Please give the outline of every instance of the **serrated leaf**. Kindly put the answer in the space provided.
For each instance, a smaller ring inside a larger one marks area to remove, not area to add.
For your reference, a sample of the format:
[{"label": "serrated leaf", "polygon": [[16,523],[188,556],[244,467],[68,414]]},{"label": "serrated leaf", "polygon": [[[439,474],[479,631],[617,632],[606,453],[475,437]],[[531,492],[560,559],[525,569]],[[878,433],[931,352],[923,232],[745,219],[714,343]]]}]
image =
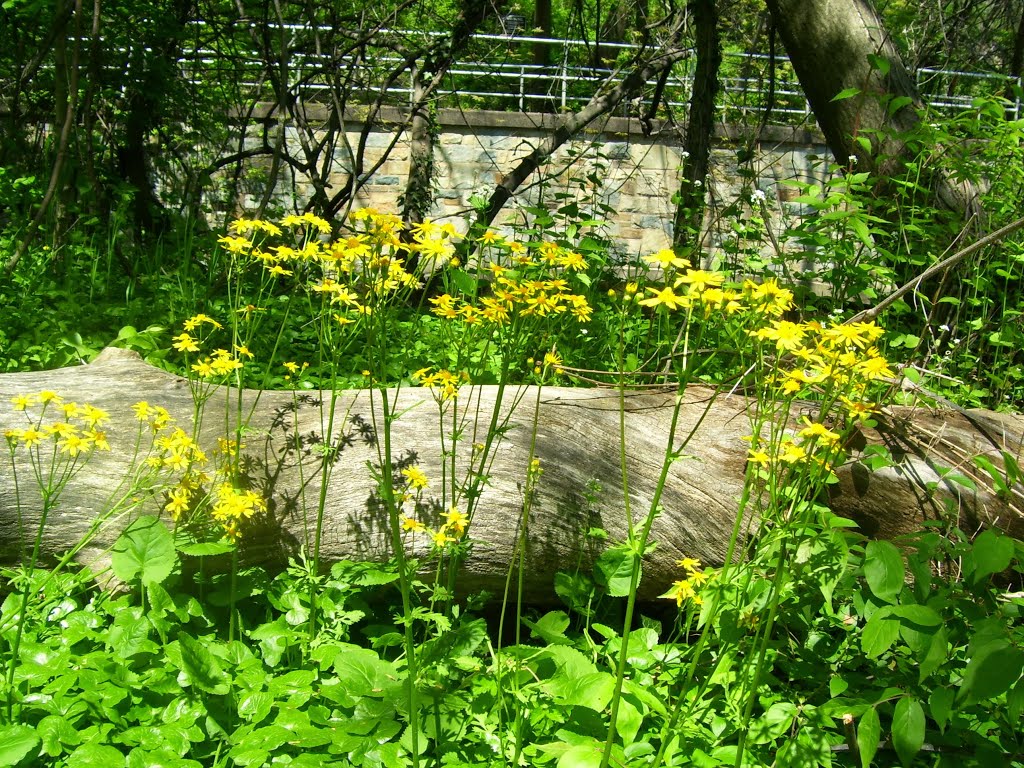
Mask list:
[{"label": "serrated leaf", "polygon": [[603,551],[595,564],[594,571],[595,577],[599,584],[605,588],[609,595],[621,597],[629,595],[632,583],[632,574],[635,558],[635,554],[625,546],[616,546]]},{"label": "serrated leaf", "polygon": [[570,625],[569,616],[563,611],[550,611],[535,622],[523,618],[523,623],[532,631],[534,635],[542,639],[547,645],[564,644],[570,643],[564,632]]},{"label": "serrated leaf", "polygon": [[190,684],[210,694],[221,695],[228,693],[230,689],[230,676],[221,667],[216,658],[212,655],[203,642],[183,633],[178,638],[180,653],[181,671],[186,677],[182,684]]},{"label": "serrated leaf", "polygon": [[867,544],[865,554],[864,571],[866,580],[871,591],[876,597],[887,602],[894,602],[904,584],[905,574],[902,556],[898,549],[891,543],[887,541],[872,541]]},{"label": "serrated leaf", "polygon": [[595,672],[575,677],[558,677],[551,680],[547,685],[549,691],[561,706],[582,706],[599,712],[603,711],[610,701],[614,690],[615,682],[613,677],[605,672]]},{"label": "serrated leaf", "polygon": [[857,744],[860,754],[860,760],[862,768],[869,768],[878,748],[881,738],[881,729],[879,717],[877,711],[874,707],[869,707],[862,716],[857,727]]},{"label": "serrated leaf", "polygon": [[925,719],[923,709],[919,701],[911,696],[905,696],[897,702],[893,716],[892,731],[892,743],[903,765],[910,765],[923,745],[925,732]]},{"label": "serrated leaf", "polygon": [[159,583],[165,580],[170,574],[176,562],[177,557],[175,552],[173,535],[160,519],[150,516],[144,516],[139,518],[126,527],[113,546],[111,563],[115,576],[123,582],[129,583],[138,579],[144,584]]}]

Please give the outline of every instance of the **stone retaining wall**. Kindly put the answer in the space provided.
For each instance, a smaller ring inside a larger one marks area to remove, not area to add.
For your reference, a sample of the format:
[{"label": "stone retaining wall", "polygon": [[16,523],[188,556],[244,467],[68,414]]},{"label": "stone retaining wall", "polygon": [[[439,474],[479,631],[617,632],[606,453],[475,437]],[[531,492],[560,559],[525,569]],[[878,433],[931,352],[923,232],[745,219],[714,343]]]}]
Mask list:
[{"label": "stone retaining wall", "polygon": [[[543,202],[550,211],[576,199],[584,216],[608,221],[607,233],[623,256],[649,253],[669,245],[682,156],[680,133],[667,125],[656,125],[649,137],[642,132],[639,120],[618,117],[602,119],[579,137],[561,148],[514,196],[496,223],[505,226],[528,221],[524,208]],[[501,177],[548,135],[559,116],[527,113],[439,111],[435,158],[433,217],[465,229],[474,194],[486,199]],[[741,150],[751,142],[740,128],[721,125],[715,146],[708,186],[707,247],[716,251],[735,232],[722,217],[737,202],[748,211],[753,190],[764,191],[768,205],[783,214],[805,213],[787,202],[800,193],[781,182],[793,180],[825,182],[830,156],[821,135],[809,130],[779,127],[764,128],[754,145],[753,157],[740,164]],[[357,196],[356,207],[371,206],[386,211],[396,211],[408,174],[409,144],[403,135]],[[365,145],[364,168],[370,168],[386,153],[404,116],[393,108],[382,112]],[[300,207],[313,196],[312,183],[298,175],[280,182],[273,198],[285,211]],[[336,187],[345,184],[353,162],[348,148],[335,152],[330,180]],[[346,132],[349,146],[356,147],[362,125],[359,113],[350,113]],[[255,208],[265,191],[256,185],[240,202],[243,210]],[[298,133],[291,127],[285,129],[293,151],[298,155]]]}]

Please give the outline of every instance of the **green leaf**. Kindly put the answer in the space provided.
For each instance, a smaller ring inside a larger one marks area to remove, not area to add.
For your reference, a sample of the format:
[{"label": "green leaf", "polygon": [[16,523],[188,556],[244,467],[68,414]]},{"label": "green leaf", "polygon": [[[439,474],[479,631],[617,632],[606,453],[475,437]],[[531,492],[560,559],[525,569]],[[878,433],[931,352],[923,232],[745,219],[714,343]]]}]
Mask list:
[{"label": "green leaf", "polygon": [[893,716],[892,731],[892,739],[893,745],[903,765],[909,765],[920,750],[924,742],[925,728],[925,719],[923,709],[919,701],[910,695],[902,698],[897,702]]},{"label": "green leaf", "polygon": [[949,660],[949,647],[947,632],[944,626],[940,626],[932,638],[927,651],[919,667],[919,682],[922,682]]},{"label": "green leaf", "polygon": [[13,766],[20,762],[31,751],[40,743],[40,738],[32,727],[25,725],[16,724],[12,725],[0,726],[0,766]]},{"label": "green leaf", "polygon": [[877,711],[874,707],[870,707],[863,713],[857,728],[857,744],[860,754],[861,768],[869,768],[878,748],[881,737],[881,730],[879,717]]},{"label": "green leaf", "polygon": [[162,582],[169,576],[176,562],[176,555],[173,535],[159,518],[146,516],[133,521],[123,532],[114,544],[112,556],[112,568],[116,577],[123,582],[129,583],[139,578],[143,584]]},{"label": "green leaf", "polygon": [[899,96],[891,99],[887,106],[887,112],[890,117],[904,107],[913,103],[913,98],[906,96]]},{"label": "green leaf", "polygon": [[893,606],[886,611],[886,615],[900,618],[906,622],[926,628],[932,628],[942,626],[942,617],[934,610],[926,606],[912,603],[911,604],[899,605]]},{"label": "green leaf", "polygon": [[117,749],[111,746],[89,742],[79,747],[69,756],[66,764],[67,768],[122,768],[125,764],[125,756]]},{"label": "green leaf", "polygon": [[198,542],[181,544],[177,546],[177,550],[184,555],[193,557],[216,556],[230,553],[237,548],[235,544],[225,541],[220,542]]},{"label": "green leaf", "polygon": [[904,565],[901,553],[893,544],[887,541],[870,541],[866,547],[864,567],[865,578],[872,593],[878,598],[887,602],[895,602],[896,598],[903,587],[905,576]]},{"label": "green leaf", "polygon": [[871,67],[880,73],[880,75],[884,77],[889,73],[891,65],[890,61],[885,57],[878,54],[868,54],[867,59]]},{"label": "green leaf", "polygon": [[868,658],[877,658],[890,649],[899,636],[900,624],[897,620],[889,618],[881,611],[876,611],[867,622],[862,632],[861,639],[862,649]]},{"label": "green leaf", "polygon": [[599,556],[594,568],[595,577],[598,583],[606,589],[609,595],[621,597],[629,595],[632,582],[632,571],[635,559],[635,554],[623,544],[606,550]]},{"label": "green leaf", "polygon": [[860,94],[860,89],[855,87],[851,87],[842,90],[831,99],[832,102],[835,102],[848,99],[856,96]]},{"label": "green leaf", "polygon": [[869,228],[864,220],[859,218],[850,218],[849,223],[858,239],[865,245],[870,247],[872,244]]},{"label": "green leaf", "polygon": [[979,648],[970,660],[965,670],[958,697],[968,703],[993,699],[1008,690],[1019,678],[1024,667],[1024,652],[1012,646],[1005,640],[1000,639],[986,644]]},{"label": "green leaf", "polygon": [[564,752],[557,762],[557,768],[600,768],[602,761],[603,747],[595,741],[591,744],[576,745]]},{"label": "green leaf", "polygon": [[984,531],[976,537],[973,543],[973,555],[976,567],[974,577],[977,582],[995,573],[1000,573],[1009,567],[1014,555],[1014,544],[1012,539],[994,530],[990,529]]},{"label": "green leaf", "polygon": [[551,680],[547,685],[548,690],[556,699],[559,704],[565,706],[582,706],[599,712],[603,711],[610,701],[614,690],[615,682],[613,676],[605,672],[596,672],[574,677],[558,677]]},{"label": "green leaf", "polygon": [[1010,489],[1005,480],[1003,472],[987,457],[983,455],[978,455],[973,458],[974,463],[980,468],[987,472],[991,478],[995,489],[999,493],[1004,494],[1009,493]]},{"label": "green leaf", "polygon": [[951,688],[940,688],[933,690],[929,698],[929,708],[931,716],[941,731],[945,731],[946,726],[949,722],[952,711],[955,694]]},{"label": "green leaf", "polygon": [[334,669],[341,683],[352,697],[369,696],[379,698],[387,698],[394,690],[401,676],[391,663],[382,659],[373,651],[352,646],[337,656],[334,661]]},{"label": "green leaf", "polygon": [[274,700],[272,696],[268,693],[263,691],[255,691],[243,696],[239,702],[238,707],[238,715],[243,719],[255,724],[260,722],[267,717],[272,707]]},{"label": "green leaf", "polygon": [[180,666],[182,671],[187,678],[181,685],[192,685],[208,693],[216,695],[222,695],[228,693],[230,689],[230,677],[220,666],[217,660],[207,648],[205,643],[182,632],[177,639],[180,650]]},{"label": "green leaf", "polygon": [[563,611],[550,611],[535,622],[526,619],[522,622],[532,631],[534,635],[542,639],[547,645],[564,644],[570,644],[569,640],[565,635],[565,631],[570,625],[569,616]]}]

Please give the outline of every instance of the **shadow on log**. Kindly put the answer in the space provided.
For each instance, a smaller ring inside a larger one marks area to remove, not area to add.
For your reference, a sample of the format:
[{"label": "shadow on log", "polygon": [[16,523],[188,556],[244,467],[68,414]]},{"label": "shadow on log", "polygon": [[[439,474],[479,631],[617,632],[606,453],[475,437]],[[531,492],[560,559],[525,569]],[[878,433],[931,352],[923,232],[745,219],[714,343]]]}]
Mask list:
[{"label": "shadow on log", "polygon": [[[619,399],[616,390],[524,387],[507,389],[503,407],[510,416],[469,532],[474,543],[459,580],[462,589],[500,591],[514,556],[536,397],[541,397],[537,452],[543,469],[529,522],[525,580],[529,600],[552,601],[555,571],[591,566],[599,544],[585,534],[594,527],[605,529],[613,541],[626,537],[618,445]],[[828,503],[836,513],[856,520],[868,536],[892,537],[916,529],[923,520],[956,515],[965,531],[993,523],[1018,536],[1024,533],[1018,500],[991,492],[971,458],[982,453],[1002,467],[1002,450],[1020,458],[1024,418],[992,412],[893,408],[878,430],[863,430],[860,446],[887,444],[898,464],[872,473],[852,458],[839,472]],[[134,352],[108,348],[90,365],[53,371],[0,375],[0,431],[26,427],[24,415],[10,406],[11,397],[47,390],[109,411],[107,432],[112,452],[97,452],[68,486],[46,526],[43,555],[56,558],[80,540],[128,469],[139,426],[130,407],[141,399],[166,408],[186,431],[192,422],[193,404],[188,381],[145,364]],[[724,558],[744,482],[751,399],[696,387],[688,390],[678,433],[684,436],[700,422],[682,457],[673,463],[652,537],[659,545],[645,561],[641,596],[655,597],[680,575],[675,561],[690,555],[714,566]],[[244,560],[278,567],[313,540],[329,392],[243,392],[243,413],[252,412],[243,452],[248,480],[269,499],[269,520],[243,538]],[[338,395],[320,556],[326,565],[341,559],[385,559],[391,553],[371,467],[379,463],[377,425],[381,425],[380,397],[363,389]],[[638,393],[625,396],[629,490],[635,518],[647,512],[665,451],[674,394]],[[428,390],[403,387],[397,394],[392,440],[400,467],[415,462],[431,479],[430,493],[441,479],[438,409]],[[10,465],[0,472],[0,561],[16,562],[23,545],[18,532],[36,530],[41,506],[34,486],[24,487],[29,465],[18,464],[22,483],[20,523]],[[463,421],[462,453],[484,438],[497,387],[463,388],[458,399]],[[208,451],[224,434],[224,397],[237,395],[218,387],[207,404],[199,441]],[[110,546],[128,520],[111,520],[77,559],[102,568]],[[942,479],[948,468],[975,481],[977,492]],[[427,536],[407,537],[407,546],[419,556],[430,552]],[[166,499],[158,493],[151,509],[162,507]]]}]

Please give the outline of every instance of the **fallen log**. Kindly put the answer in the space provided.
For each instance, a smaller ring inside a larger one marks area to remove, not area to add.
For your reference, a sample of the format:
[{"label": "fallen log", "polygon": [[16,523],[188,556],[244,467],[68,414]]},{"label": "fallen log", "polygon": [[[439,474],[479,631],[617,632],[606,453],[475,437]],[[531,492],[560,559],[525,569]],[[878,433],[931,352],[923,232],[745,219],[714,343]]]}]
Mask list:
[{"label": "fallen log", "polygon": [[[540,408],[535,449],[543,470],[530,511],[524,577],[529,598],[550,601],[555,571],[589,566],[604,545],[586,533],[595,527],[606,531],[611,542],[626,537],[619,451],[619,394],[613,389],[507,388],[501,409],[509,427],[502,432],[470,531],[474,543],[459,578],[463,589],[500,591],[515,555],[535,408]],[[923,520],[955,514],[966,531],[994,523],[1018,536],[1024,533],[1017,492],[996,494],[971,459],[981,453],[1001,468],[1003,451],[1019,459],[1024,433],[1024,418],[1002,412],[889,408],[879,429],[862,430],[860,452],[870,445],[887,445],[896,464],[871,472],[853,457],[842,467],[828,503],[837,514],[854,519],[867,535],[891,537],[916,529]],[[109,452],[97,452],[62,493],[59,508],[49,515],[42,540],[43,557],[57,558],[85,535],[110,492],[125,476],[140,427],[130,406],[141,399],[164,407],[187,430],[192,423],[193,401],[187,380],[147,365],[133,352],[109,348],[88,366],[0,376],[0,431],[25,428],[25,415],[10,406],[11,398],[47,390],[109,411]],[[746,470],[751,399],[692,386],[682,406],[678,434],[695,433],[671,468],[651,538],[659,544],[645,561],[642,595],[653,598],[680,576],[676,561],[690,555],[711,566],[722,562],[735,521]],[[245,560],[280,565],[313,539],[329,392],[243,391],[241,413],[251,413],[244,449],[249,480],[269,498],[268,520],[244,536],[242,551]],[[363,389],[338,395],[321,544],[322,564],[344,559],[385,559],[391,550],[371,468],[378,463],[382,415],[379,395]],[[629,494],[635,520],[647,513],[664,457],[674,393],[629,393],[624,397]],[[438,409],[429,390],[408,387],[390,391],[396,417],[392,427],[394,460],[415,464],[437,485],[442,475]],[[23,486],[17,499],[11,466],[0,472],[0,563],[12,564],[39,523],[42,502],[34,487],[23,487],[30,470],[19,450],[16,469]],[[457,399],[465,420],[462,454],[484,438],[497,387],[464,387]],[[206,447],[224,436],[224,398],[238,393],[217,387],[207,404],[198,442]],[[106,523],[77,559],[100,566],[127,519]],[[430,552],[429,537],[409,534],[405,545],[418,556]],[[951,479],[948,471],[973,479],[976,491]],[[166,498],[160,493],[151,502],[152,510],[162,509]]]}]

